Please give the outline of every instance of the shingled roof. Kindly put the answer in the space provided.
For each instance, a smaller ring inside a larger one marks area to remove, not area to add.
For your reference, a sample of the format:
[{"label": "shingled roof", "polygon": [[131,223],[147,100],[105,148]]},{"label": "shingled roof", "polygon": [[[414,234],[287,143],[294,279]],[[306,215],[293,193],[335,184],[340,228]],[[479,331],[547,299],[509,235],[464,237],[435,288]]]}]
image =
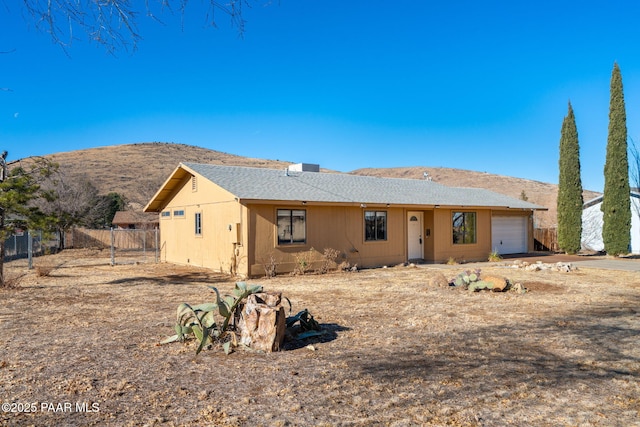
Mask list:
[{"label": "shingled roof", "polygon": [[468,206],[542,210],[546,208],[518,199],[483,189],[449,187],[427,180],[371,177],[339,173],[307,172],[299,172],[258,168],[191,163],[181,163],[147,206],[144,211],[158,211],[165,202],[164,197],[170,193],[172,185],[177,184],[179,176],[185,172],[200,175],[226,190],[241,200],[280,201],[297,201],[335,203],[385,204],[427,206]]}]

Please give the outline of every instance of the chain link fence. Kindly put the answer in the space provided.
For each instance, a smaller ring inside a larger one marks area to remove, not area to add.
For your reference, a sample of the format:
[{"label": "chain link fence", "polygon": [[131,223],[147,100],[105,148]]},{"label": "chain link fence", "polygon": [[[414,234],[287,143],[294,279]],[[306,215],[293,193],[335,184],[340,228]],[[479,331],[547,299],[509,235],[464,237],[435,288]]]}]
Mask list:
[{"label": "chain link fence", "polygon": [[64,248],[76,248],[110,250],[111,265],[122,264],[147,263],[152,262],[157,263],[159,260],[159,229],[118,229],[100,230],[76,228],[66,233]]},{"label": "chain link fence", "polygon": [[9,261],[17,259],[26,258],[32,259],[34,257],[57,252],[60,245],[60,236],[56,233],[53,234],[40,231],[24,231],[15,233],[5,240],[5,256],[4,261]]}]

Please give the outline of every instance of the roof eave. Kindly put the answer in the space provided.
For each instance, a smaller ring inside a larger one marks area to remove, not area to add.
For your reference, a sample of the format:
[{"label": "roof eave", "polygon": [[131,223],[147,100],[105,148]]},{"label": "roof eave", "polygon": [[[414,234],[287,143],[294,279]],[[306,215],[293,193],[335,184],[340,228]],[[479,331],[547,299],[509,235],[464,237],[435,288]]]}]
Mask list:
[{"label": "roof eave", "polygon": [[143,209],[143,212],[160,212],[166,206],[167,200],[167,196],[173,193],[178,184],[182,181],[187,174],[192,174],[181,162],[174,170],[171,175],[167,178],[160,188],[154,195],[148,203]]}]

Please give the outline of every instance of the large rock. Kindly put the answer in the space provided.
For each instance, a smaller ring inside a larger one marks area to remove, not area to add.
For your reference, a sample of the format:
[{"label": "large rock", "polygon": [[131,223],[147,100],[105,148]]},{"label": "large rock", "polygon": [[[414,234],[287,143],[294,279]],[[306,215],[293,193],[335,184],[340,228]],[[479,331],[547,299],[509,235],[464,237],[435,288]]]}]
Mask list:
[{"label": "large rock", "polygon": [[449,287],[449,282],[446,278],[442,273],[437,273],[437,274],[429,279],[429,287]]},{"label": "large rock", "polygon": [[505,290],[507,286],[507,281],[505,278],[496,276],[482,276],[481,280],[484,282],[488,282],[493,284],[493,287],[491,289],[495,292],[501,292]]},{"label": "large rock", "polygon": [[279,351],[285,338],[286,324],[286,316],[284,307],[281,304],[282,299],[280,293],[275,294],[263,293],[257,293],[249,296],[240,313],[240,318],[238,322],[238,331],[240,334],[240,342],[245,345],[255,350],[267,352]]}]

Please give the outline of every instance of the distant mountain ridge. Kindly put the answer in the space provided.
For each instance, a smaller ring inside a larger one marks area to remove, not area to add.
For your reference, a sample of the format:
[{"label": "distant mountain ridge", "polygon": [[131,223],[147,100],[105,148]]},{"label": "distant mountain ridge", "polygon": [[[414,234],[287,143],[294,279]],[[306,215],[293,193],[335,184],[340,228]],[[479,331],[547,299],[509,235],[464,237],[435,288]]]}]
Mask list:
[{"label": "distant mountain ridge", "polygon": [[248,158],[190,145],[172,143],[150,142],[107,146],[52,154],[43,157],[59,164],[64,171],[72,177],[85,177],[95,185],[101,194],[116,192],[124,195],[131,209],[140,211],[147,203],[180,162],[191,162],[215,164],[273,168],[284,168],[289,162]]},{"label": "distant mountain ridge", "polygon": [[[50,154],[43,157],[58,163],[70,177],[85,177],[93,183],[102,194],[116,192],[125,196],[131,209],[140,210],[150,199],[180,162],[187,162],[282,169],[297,161],[272,160],[244,157],[195,146],[172,143],[150,142],[108,146]],[[536,225],[542,227],[556,226],[556,210],[557,185],[524,179],[472,171],[449,168],[423,166],[418,167],[374,168],[359,169],[348,173],[360,175],[417,179],[424,179],[425,171],[433,181],[449,186],[458,187],[483,188],[520,199],[524,193],[529,202],[549,208],[548,212],[539,212],[535,214]],[[595,197],[601,193],[585,191],[585,201]]]}]

